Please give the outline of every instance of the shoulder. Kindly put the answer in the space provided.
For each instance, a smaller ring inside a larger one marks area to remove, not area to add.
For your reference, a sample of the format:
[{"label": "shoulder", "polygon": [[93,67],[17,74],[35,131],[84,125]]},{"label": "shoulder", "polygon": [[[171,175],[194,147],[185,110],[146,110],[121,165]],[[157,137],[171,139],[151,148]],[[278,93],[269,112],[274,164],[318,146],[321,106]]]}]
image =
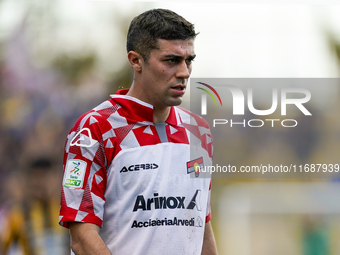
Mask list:
[{"label": "shoulder", "polygon": [[113,113],[116,112],[119,107],[119,105],[112,100],[108,100],[103,102],[89,111],[81,115],[76,122],[70,132],[68,138],[74,138],[78,135],[82,134],[89,137],[90,141],[94,137],[99,139],[108,132],[109,132],[112,128],[108,120]]}]

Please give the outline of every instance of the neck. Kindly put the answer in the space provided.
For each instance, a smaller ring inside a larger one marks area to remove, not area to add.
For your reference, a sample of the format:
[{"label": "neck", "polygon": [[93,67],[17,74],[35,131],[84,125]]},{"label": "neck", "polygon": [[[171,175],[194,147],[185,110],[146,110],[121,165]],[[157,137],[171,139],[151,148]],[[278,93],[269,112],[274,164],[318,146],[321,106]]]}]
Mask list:
[{"label": "neck", "polygon": [[167,107],[164,109],[160,109],[154,108],[153,113],[153,119],[154,123],[158,123],[165,122],[169,116],[171,107]]},{"label": "neck", "polygon": [[[170,106],[163,108],[158,108],[158,107],[154,105],[153,112],[153,119],[154,123],[158,123],[165,122],[169,116],[171,107]],[[149,103],[151,103],[146,100],[145,101],[145,97],[141,90],[135,89],[138,86],[134,86],[135,84],[135,82],[133,82],[127,94],[129,96],[131,96],[139,99],[145,102]]]}]

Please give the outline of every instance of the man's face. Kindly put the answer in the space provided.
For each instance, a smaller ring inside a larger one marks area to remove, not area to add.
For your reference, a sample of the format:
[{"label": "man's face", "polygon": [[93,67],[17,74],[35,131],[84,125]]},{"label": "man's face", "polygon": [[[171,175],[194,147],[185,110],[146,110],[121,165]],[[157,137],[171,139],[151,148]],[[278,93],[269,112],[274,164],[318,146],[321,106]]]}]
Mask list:
[{"label": "man's face", "polygon": [[194,48],[194,39],[186,40],[168,40],[158,39],[158,49],[151,50],[148,62],[143,62],[141,77],[142,81],[143,96],[142,100],[147,102],[153,105],[155,109],[164,109],[169,106],[173,106],[181,104],[183,96],[185,92],[188,80],[192,70],[192,62],[195,57]]}]

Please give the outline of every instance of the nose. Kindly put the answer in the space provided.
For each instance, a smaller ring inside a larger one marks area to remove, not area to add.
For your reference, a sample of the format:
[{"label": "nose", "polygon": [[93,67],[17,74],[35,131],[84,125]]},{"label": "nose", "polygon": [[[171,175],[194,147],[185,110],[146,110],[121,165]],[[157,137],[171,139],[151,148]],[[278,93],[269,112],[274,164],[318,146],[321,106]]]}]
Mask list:
[{"label": "nose", "polygon": [[180,65],[178,65],[178,69],[176,75],[177,78],[186,79],[188,79],[190,77],[191,71],[191,64],[189,64],[185,61],[181,61]]}]

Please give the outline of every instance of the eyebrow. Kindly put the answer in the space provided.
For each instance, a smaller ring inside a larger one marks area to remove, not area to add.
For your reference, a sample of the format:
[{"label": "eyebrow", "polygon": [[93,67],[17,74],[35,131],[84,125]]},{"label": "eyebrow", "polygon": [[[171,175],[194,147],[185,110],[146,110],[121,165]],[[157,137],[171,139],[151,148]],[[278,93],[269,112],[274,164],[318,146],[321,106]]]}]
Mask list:
[{"label": "eyebrow", "polygon": [[[169,55],[165,55],[164,58],[168,58],[179,59],[183,59],[184,57],[180,55],[170,54]],[[189,55],[187,59],[191,59],[192,60],[196,57],[196,53],[195,55]]]}]

